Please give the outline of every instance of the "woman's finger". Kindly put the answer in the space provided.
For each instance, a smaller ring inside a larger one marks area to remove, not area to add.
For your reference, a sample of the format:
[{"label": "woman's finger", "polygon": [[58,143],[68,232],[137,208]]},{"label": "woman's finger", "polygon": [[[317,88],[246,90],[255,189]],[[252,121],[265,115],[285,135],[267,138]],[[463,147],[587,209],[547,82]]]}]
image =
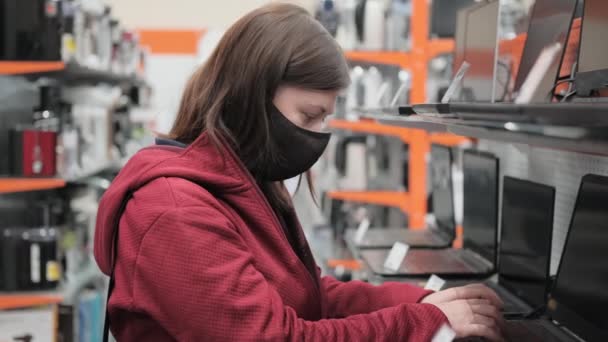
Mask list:
[{"label": "woman's finger", "polygon": [[503,302],[493,290],[482,284],[472,284],[460,288],[459,295],[460,293],[460,299],[467,299],[480,298],[489,300],[494,305],[501,309],[504,305]]},{"label": "woman's finger", "polygon": [[495,306],[486,304],[480,304],[476,303],[474,304],[470,304],[472,310],[475,314],[479,314],[493,319],[501,326],[503,325],[504,319],[502,314]]}]

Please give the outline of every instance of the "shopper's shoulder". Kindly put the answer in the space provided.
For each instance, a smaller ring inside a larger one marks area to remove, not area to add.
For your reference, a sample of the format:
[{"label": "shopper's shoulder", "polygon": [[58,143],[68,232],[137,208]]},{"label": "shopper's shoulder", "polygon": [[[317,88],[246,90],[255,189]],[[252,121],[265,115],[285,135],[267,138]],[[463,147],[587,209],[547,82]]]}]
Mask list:
[{"label": "shopper's shoulder", "polygon": [[179,209],[189,207],[217,207],[219,203],[218,199],[209,191],[203,186],[186,178],[171,176],[164,176],[155,179],[147,183],[136,192],[137,196],[148,199],[162,207]]}]

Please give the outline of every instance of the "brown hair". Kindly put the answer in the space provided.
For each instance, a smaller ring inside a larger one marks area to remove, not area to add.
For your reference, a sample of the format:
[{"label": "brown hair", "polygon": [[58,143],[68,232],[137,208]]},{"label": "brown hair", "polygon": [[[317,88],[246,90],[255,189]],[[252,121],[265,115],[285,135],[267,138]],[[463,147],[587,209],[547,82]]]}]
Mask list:
[{"label": "brown hair", "polygon": [[288,4],[271,4],[259,8],[242,17],[227,31],[206,63],[193,74],[186,86],[175,123],[170,133],[171,138],[189,144],[205,131],[215,146],[221,146],[222,138],[228,142],[261,185],[269,200],[276,209],[286,209],[291,203],[281,183],[267,183],[260,179],[258,170],[277,157],[270,139],[268,110],[278,87],[283,84],[316,90],[341,90],[349,85],[348,67],[342,51],[330,34],[302,8]]}]

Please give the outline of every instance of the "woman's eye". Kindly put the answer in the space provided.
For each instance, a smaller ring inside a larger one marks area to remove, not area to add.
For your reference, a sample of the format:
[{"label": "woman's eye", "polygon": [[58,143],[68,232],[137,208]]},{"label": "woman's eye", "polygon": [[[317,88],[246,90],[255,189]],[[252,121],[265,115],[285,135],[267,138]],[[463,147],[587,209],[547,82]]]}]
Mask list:
[{"label": "woman's eye", "polygon": [[304,113],[304,119],[306,123],[311,122],[315,120],[316,118],[316,116],[312,114]]}]

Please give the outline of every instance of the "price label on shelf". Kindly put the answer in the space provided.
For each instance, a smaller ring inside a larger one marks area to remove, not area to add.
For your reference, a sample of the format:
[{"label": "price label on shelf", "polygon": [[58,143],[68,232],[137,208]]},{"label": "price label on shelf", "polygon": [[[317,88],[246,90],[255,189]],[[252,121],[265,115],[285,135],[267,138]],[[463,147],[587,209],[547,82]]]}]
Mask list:
[{"label": "price label on shelf", "polygon": [[426,284],[424,288],[424,289],[429,290],[435,291],[436,292],[441,290],[445,285],[446,281],[436,275],[432,274],[434,275],[431,275]]},{"label": "price label on shelf", "polygon": [[366,218],[362,220],[357,229],[354,237],[354,241],[356,244],[360,244],[365,236],[371,224],[369,219],[367,218]]},{"label": "price label on shelf", "polygon": [[399,242],[395,242],[388,255],[383,266],[387,269],[394,272],[398,271],[409,250],[409,245]]}]

